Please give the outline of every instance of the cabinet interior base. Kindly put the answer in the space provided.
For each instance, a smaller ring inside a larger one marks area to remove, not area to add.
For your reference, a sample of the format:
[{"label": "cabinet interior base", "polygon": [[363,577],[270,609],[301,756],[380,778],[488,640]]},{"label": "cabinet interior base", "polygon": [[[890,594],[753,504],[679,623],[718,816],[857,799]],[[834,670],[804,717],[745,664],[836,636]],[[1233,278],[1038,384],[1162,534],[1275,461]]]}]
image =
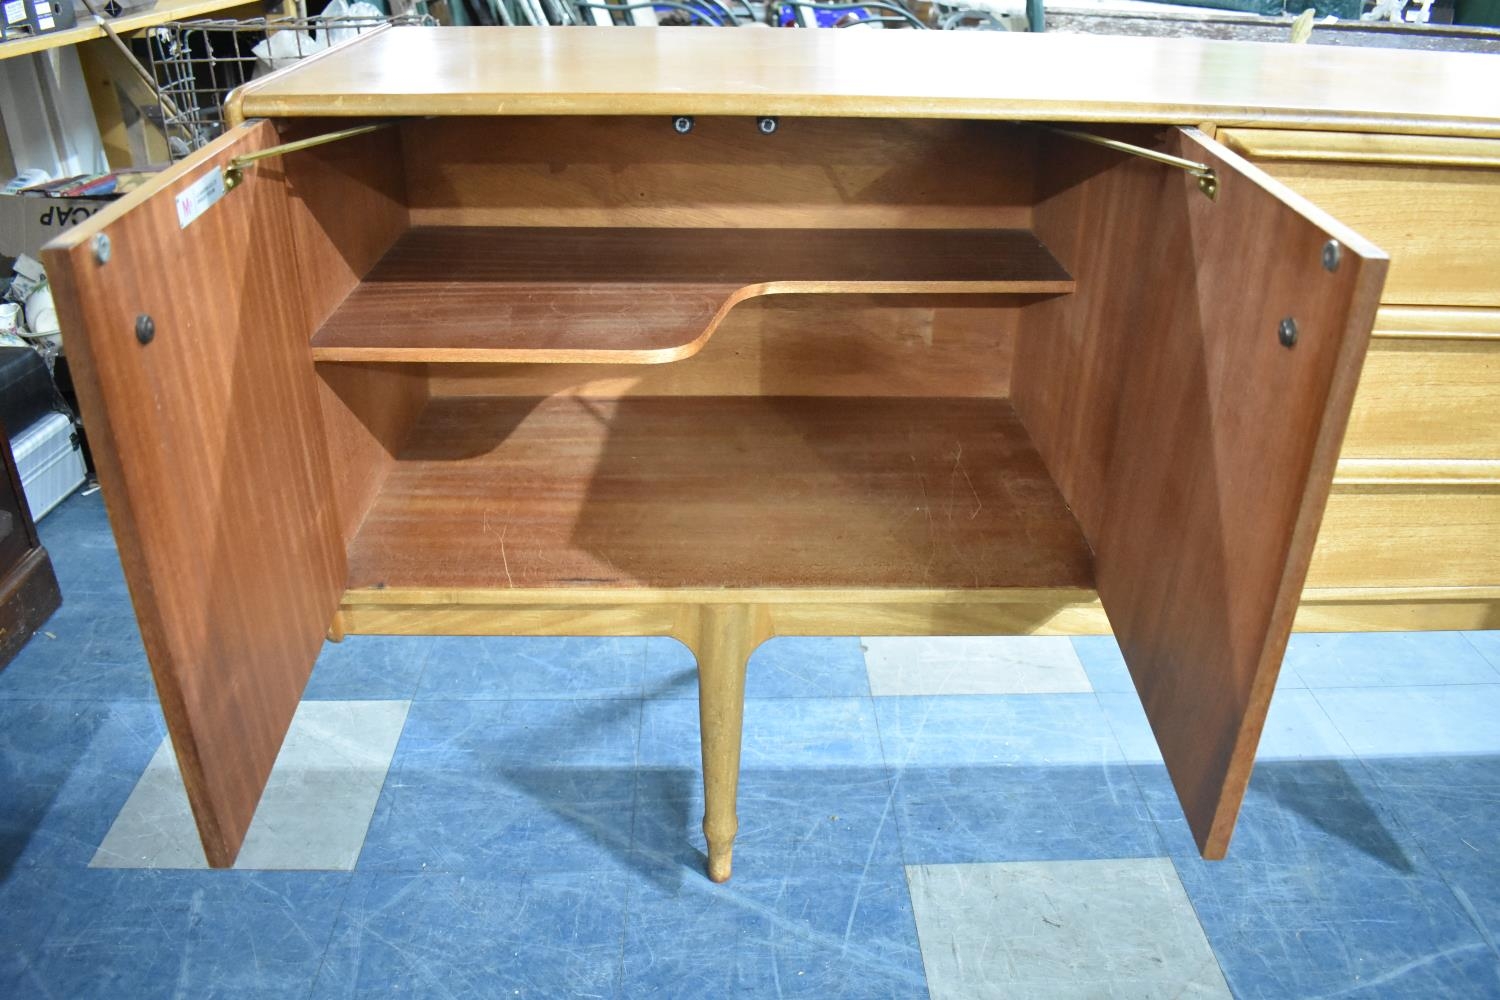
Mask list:
[{"label": "cabinet interior base", "polygon": [[1007,399],[771,397],[627,397],[614,399],[559,395],[539,398],[439,397],[428,402],[349,549],[350,588],[557,589],[562,600],[570,589],[922,588],[927,589],[1090,588],[1093,555]]}]

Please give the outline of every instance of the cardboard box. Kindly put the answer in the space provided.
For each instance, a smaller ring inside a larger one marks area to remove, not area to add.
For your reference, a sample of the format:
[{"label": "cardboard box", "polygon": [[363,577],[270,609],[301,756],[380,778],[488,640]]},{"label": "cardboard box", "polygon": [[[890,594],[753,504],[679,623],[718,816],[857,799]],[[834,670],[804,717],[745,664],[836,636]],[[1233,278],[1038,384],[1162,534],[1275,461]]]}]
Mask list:
[{"label": "cardboard box", "polygon": [[19,194],[0,196],[0,257],[15,258],[23,254],[37,258],[43,245],[72,226],[85,220],[109,203],[111,199],[91,198],[53,198]]}]

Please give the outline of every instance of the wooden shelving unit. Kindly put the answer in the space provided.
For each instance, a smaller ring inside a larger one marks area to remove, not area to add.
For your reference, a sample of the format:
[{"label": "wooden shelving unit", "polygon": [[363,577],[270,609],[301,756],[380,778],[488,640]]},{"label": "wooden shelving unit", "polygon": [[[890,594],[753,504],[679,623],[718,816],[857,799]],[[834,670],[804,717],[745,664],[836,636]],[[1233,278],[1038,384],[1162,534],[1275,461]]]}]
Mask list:
[{"label": "wooden shelving unit", "polygon": [[756,295],[801,292],[1001,294],[1054,295],[1073,291],[1073,279],[1032,232],[1019,229],[961,230],[421,227],[406,231],[316,333],[312,341],[314,360],[349,362],[605,362],[647,364],[680,360],[697,352],[732,304]]}]

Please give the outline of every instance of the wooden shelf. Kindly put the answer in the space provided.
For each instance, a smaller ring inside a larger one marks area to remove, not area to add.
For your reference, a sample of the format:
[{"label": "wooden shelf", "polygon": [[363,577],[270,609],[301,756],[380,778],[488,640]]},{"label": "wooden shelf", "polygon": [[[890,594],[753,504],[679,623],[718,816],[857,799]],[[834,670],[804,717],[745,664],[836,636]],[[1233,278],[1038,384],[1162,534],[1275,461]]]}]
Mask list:
[{"label": "wooden shelf", "polygon": [[556,396],[547,398],[439,397],[429,403],[350,547],[348,588],[423,590],[570,588],[909,588],[956,589],[1093,587],[1092,553],[1008,401],[1000,399],[749,397],[646,397],[611,399]]},{"label": "wooden shelf", "polygon": [[[238,8],[259,7],[253,0],[159,0],[153,7],[108,19],[109,26],[122,35],[170,21],[191,19]],[[0,60],[77,44],[104,37],[105,32],[86,11],[78,15],[78,23],[72,28],[36,35],[19,36],[0,42]]]},{"label": "wooden shelf", "polygon": [[1072,292],[1073,282],[1061,265],[1029,230],[629,229],[424,227],[408,230],[312,337],[314,360],[342,362],[418,362],[663,363],[691,356],[708,340],[724,313],[738,301],[757,295],[788,293],[921,293],[1050,295]]}]

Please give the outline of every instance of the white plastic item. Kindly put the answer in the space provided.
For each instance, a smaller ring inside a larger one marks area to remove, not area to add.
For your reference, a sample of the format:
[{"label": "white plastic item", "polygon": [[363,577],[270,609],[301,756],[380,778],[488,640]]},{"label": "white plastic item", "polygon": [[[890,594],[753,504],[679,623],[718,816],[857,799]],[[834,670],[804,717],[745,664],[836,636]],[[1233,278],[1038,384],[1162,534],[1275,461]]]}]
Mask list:
[{"label": "white plastic item", "polygon": [[280,30],[271,33],[268,37],[255,45],[252,50],[258,61],[254,76],[258,77],[264,74],[293,64],[326,48],[326,43],[309,33],[290,30]]},{"label": "white plastic item", "polygon": [[66,414],[54,412],[31,425],[10,441],[24,492],[34,520],[39,520],[65,499],[85,481],[86,471],[81,447],[76,438],[71,420]]},{"label": "white plastic item", "polygon": [[[321,15],[326,26],[325,33],[325,43],[330,46],[352,39],[364,30],[371,30],[385,15],[381,9],[363,0],[355,0],[351,3],[346,0],[333,0],[324,9]],[[351,26],[346,23],[350,19],[372,22],[361,26]]]},{"label": "white plastic item", "polygon": [[50,286],[43,283],[27,296],[24,306],[26,322],[29,332],[21,331],[21,335],[33,340],[40,340],[60,349],[62,340],[59,323]]}]

